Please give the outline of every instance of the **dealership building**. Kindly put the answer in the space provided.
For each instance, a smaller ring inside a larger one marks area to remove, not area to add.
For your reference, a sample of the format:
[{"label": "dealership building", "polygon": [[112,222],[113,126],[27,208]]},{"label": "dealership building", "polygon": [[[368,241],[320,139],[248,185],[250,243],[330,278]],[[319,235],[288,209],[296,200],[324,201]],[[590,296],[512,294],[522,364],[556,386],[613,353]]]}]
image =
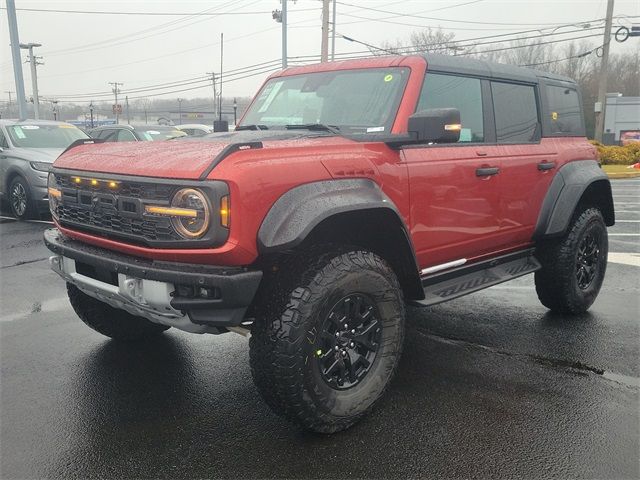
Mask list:
[{"label": "dealership building", "polygon": [[640,138],[640,97],[626,97],[616,93],[607,94],[606,102],[605,121],[603,139],[603,144],[613,145],[617,145],[626,138]]}]

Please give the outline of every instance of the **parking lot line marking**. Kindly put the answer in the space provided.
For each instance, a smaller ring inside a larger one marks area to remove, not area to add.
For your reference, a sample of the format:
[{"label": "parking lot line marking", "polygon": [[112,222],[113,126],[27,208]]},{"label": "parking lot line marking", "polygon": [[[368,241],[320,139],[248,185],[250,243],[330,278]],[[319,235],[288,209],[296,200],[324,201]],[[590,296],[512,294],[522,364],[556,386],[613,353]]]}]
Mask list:
[{"label": "parking lot line marking", "polygon": [[616,218],[616,223],[640,223],[640,220],[617,220]]},{"label": "parking lot line marking", "polygon": [[608,252],[608,262],[623,264],[640,267],[640,253],[628,253]]},{"label": "parking lot line marking", "polygon": [[[30,223],[36,223],[51,224],[52,226],[53,222],[52,221],[40,220],[26,220],[23,222]],[[13,217],[5,216],[0,215],[0,219],[12,220],[17,221],[17,219]]]},{"label": "parking lot line marking", "polygon": [[640,236],[640,233],[610,233],[607,235],[612,236]]}]

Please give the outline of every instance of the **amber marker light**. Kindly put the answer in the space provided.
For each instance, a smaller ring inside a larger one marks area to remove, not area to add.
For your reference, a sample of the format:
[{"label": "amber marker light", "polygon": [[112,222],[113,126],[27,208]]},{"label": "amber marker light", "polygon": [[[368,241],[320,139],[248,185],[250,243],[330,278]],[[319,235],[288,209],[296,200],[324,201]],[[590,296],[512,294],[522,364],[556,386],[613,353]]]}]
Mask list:
[{"label": "amber marker light", "polygon": [[229,196],[223,196],[220,201],[220,221],[222,226],[227,227],[229,226],[230,209],[229,206]]},{"label": "amber marker light", "polygon": [[462,125],[460,124],[446,124],[443,128],[447,131],[459,131],[462,129]]},{"label": "amber marker light", "polygon": [[116,183],[118,182],[110,181],[109,180],[108,185],[111,188],[117,188],[118,184]]},{"label": "amber marker light", "polygon": [[81,182],[81,178],[79,177],[72,177],[72,181],[77,184],[80,184]]},{"label": "amber marker light", "polygon": [[98,184],[98,180],[94,179],[90,179],[92,180],[90,182],[92,186],[97,186]]},{"label": "amber marker light", "polygon": [[48,187],[48,193],[50,197],[54,197],[58,199],[60,199],[62,195],[61,191],[58,189],[52,187]]},{"label": "amber marker light", "polygon": [[191,209],[172,207],[165,207],[148,205],[144,207],[146,213],[178,217],[187,217],[192,218],[197,217],[198,213],[195,209]]}]

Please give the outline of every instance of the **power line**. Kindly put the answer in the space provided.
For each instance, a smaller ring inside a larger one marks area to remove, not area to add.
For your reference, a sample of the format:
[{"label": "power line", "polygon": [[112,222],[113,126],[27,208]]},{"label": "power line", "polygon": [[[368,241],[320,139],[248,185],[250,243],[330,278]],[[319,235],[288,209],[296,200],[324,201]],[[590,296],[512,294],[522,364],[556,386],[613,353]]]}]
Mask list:
[{"label": "power line", "polygon": [[[358,5],[338,1],[337,4],[358,8],[360,9],[399,16],[417,18],[439,21],[448,22],[469,24],[492,25],[515,26],[513,25],[522,26],[530,26],[541,25],[554,26],[561,25],[561,22],[539,24],[510,22],[509,23],[499,22],[495,22],[473,21],[467,20],[449,19],[436,17],[424,16],[417,14],[407,13],[407,14]],[[372,21],[376,19],[368,19]]]},{"label": "power line", "polygon": [[[237,11],[217,13],[197,12],[193,12],[189,13],[185,12],[131,12],[109,11],[92,11],[70,10],[47,9],[25,8],[17,8],[18,11],[55,13],[76,14],[120,15],[167,16],[207,16],[230,15],[246,15],[271,14],[272,10],[264,11]],[[317,11],[321,9],[317,8],[306,8],[304,9],[297,9],[298,12],[313,11]],[[6,7],[0,7],[0,10],[6,10]],[[475,0],[479,2],[484,0]]]}]

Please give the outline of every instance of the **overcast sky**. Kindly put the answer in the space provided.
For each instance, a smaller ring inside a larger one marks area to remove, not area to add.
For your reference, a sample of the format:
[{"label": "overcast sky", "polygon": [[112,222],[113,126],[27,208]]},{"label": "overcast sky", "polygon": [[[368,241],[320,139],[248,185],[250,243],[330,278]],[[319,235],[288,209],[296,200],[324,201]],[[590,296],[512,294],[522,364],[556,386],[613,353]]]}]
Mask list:
[{"label": "overcast sky", "polygon": [[[40,96],[64,99],[105,100],[110,90],[109,82],[123,82],[122,91],[133,97],[171,90],[192,89],[182,92],[165,94],[162,98],[180,97],[189,98],[211,95],[211,85],[202,80],[205,72],[220,71],[220,34],[225,33],[224,70],[228,71],[281,59],[281,27],[273,20],[270,11],[281,8],[279,0],[112,0],[54,1],[16,0],[20,41],[42,43],[36,54],[44,57],[44,65],[38,67]],[[384,42],[407,37],[413,31],[429,26],[454,32],[458,40],[544,28],[547,34],[559,24],[572,24],[605,17],[606,0],[446,0],[338,0],[336,32],[377,46]],[[289,0],[289,57],[318,55],[320,51],[321,29],[321,2],[317,0]],[[6,91],[15,92],[6,10],[0,11],[0,99],[9,100]],[[224,96],[251,96],[266,76],[265,68],[248,72],[257,75],[225,83]],[[640,0],[616,0],[614,15],[640,16]],[[157,15],[121,15],[39,12],[19,9],[35,9],[153,13]],[[337,38],[335,51],[339,54],[364,51],[365,47]],[[640,38],[633,38],[622,44],[612,42],[612,52],[640,49]],[[181,83],[196,82],[139,93],[126,91],[173,82]],[[31,95],[31,79],[28,65],[23,65],[26,95]],[[623,25],[640,24],[640,18],[628,19],[619,18],[613,23]],[[160,13],[210,14],[195,16],[168,16]],[[564,38],[594,33],[586,32],[564,34]],[[564,27],[556,30],[556,34],[576,28]],[[593,37],[593,43],[601,43],[601,38]],[[0,0],[0,6],[5,8],[5,0]]]}]

